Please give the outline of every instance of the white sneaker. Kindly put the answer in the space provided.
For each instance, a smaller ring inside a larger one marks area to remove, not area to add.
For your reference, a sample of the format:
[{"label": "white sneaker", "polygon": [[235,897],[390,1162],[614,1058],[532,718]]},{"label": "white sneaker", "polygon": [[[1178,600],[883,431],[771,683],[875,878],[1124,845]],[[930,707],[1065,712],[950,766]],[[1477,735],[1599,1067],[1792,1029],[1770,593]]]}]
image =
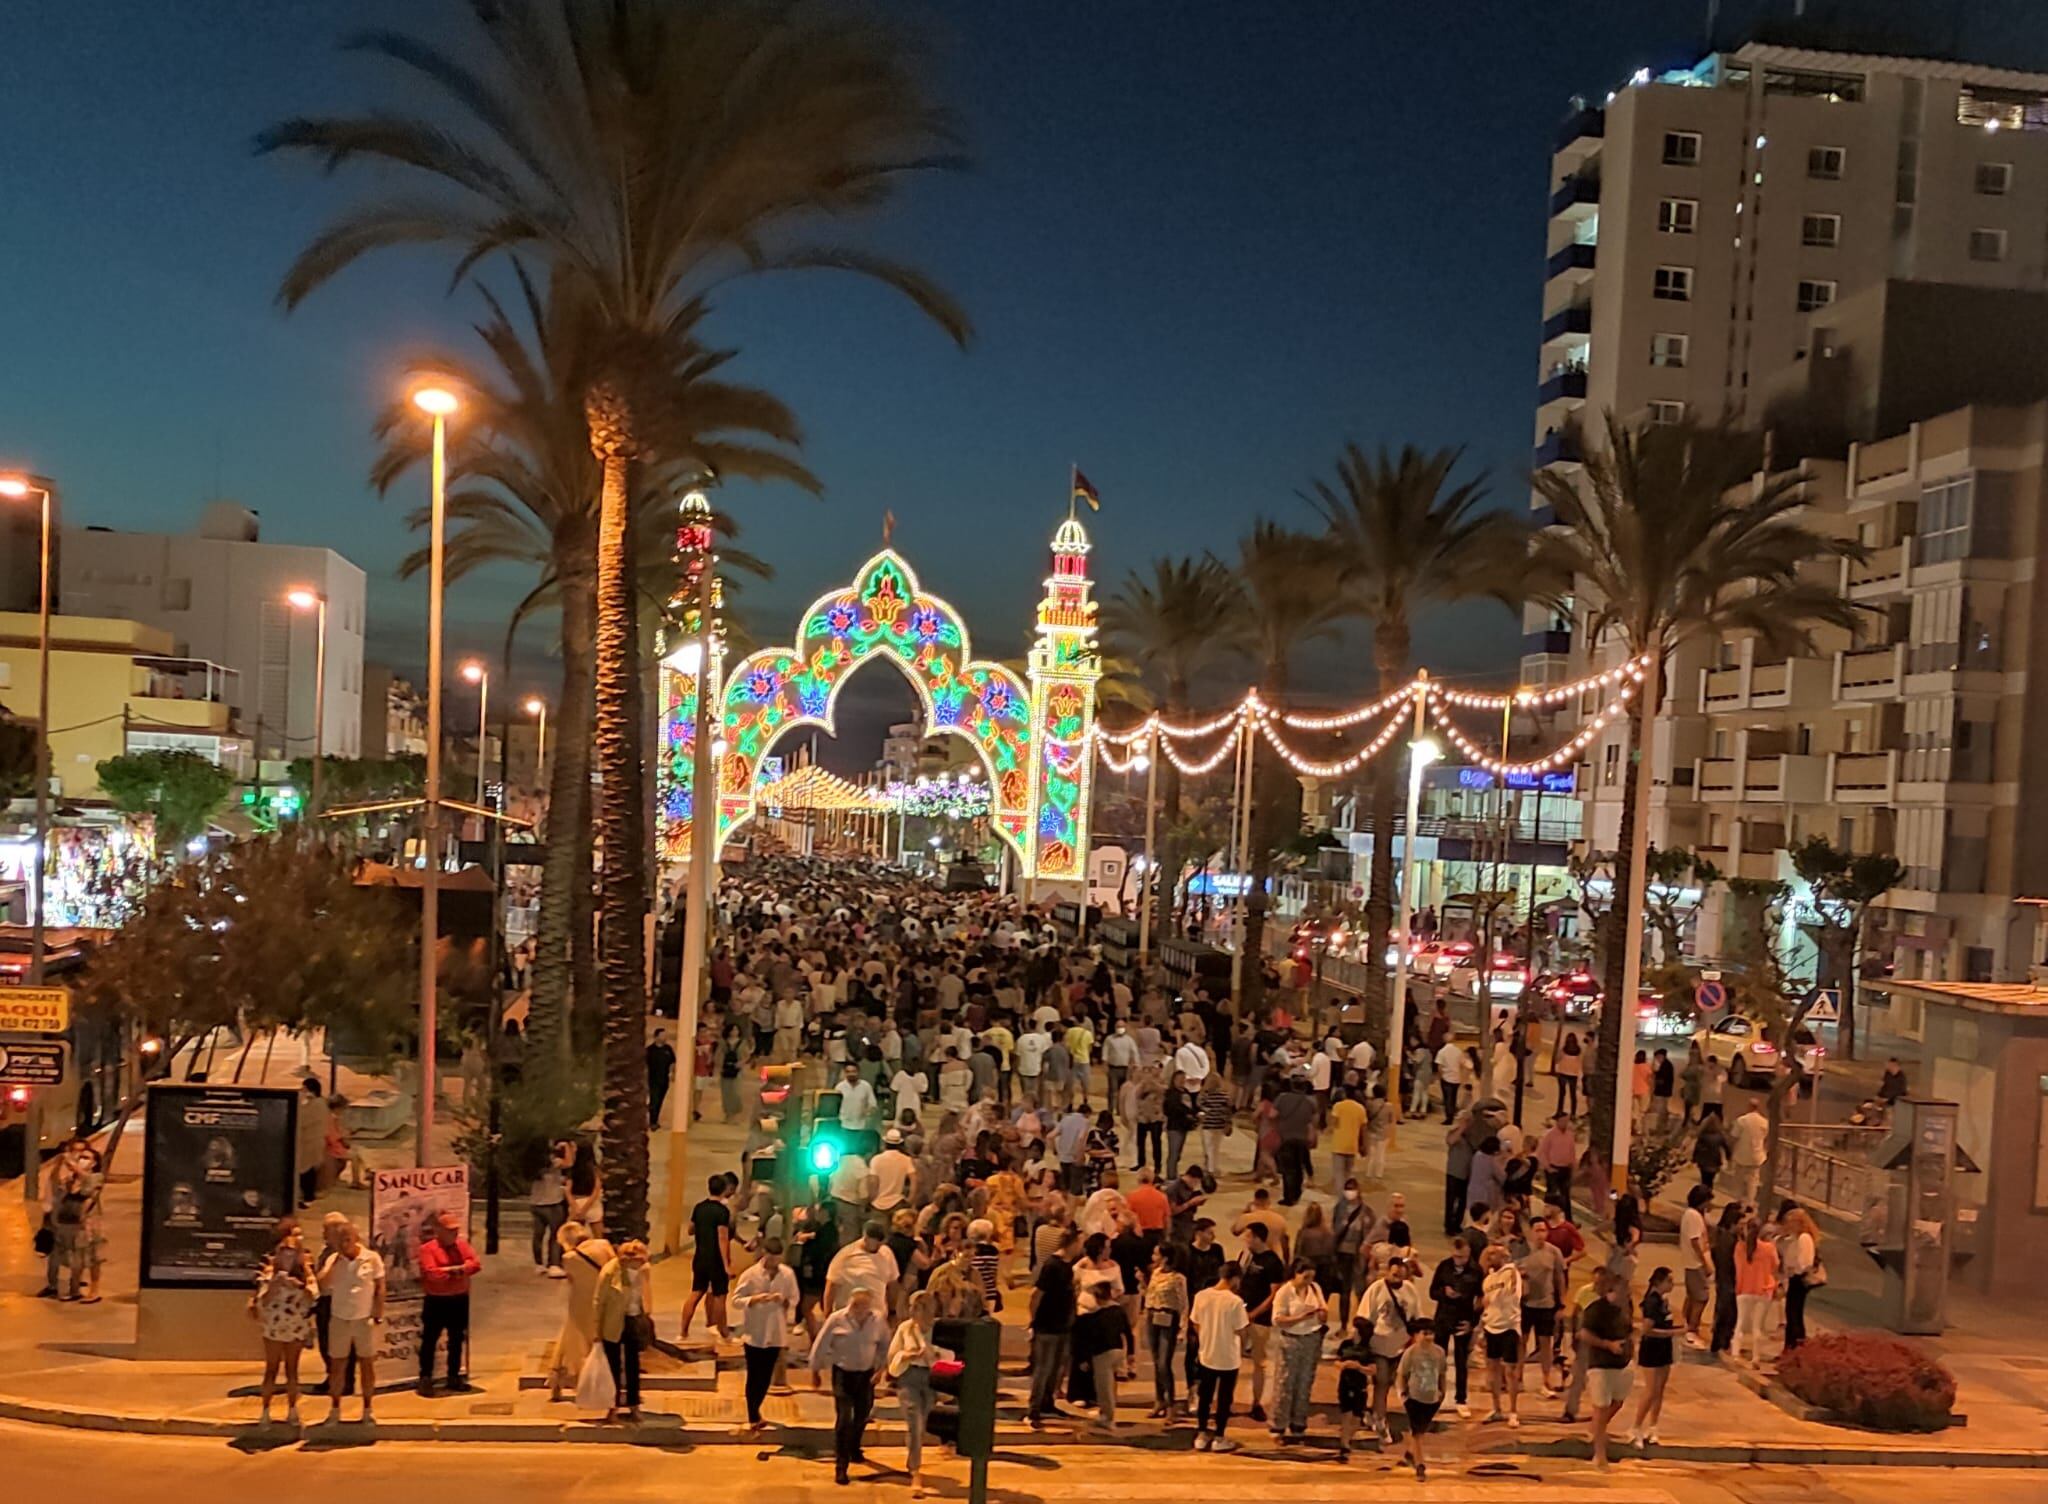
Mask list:
[{"label": "white sneaker", "polygon": [[1201,1451],[1210,1451],[1212,1446],[1212,1436],[1206,1432],[1200,1432],[1194,1440],[1194,1450]]},{"label": "white sneaker", "polygon": [[1506,1423],[1510,1429],[1519,1429],[1521,1425],[1520,1417],[1518,1413],[1509,1413],[1506,1418]]},{"label": "white sneaker", "polygon": [[1457,1416],[1462,1419],[1470,1419],[1472,1413],[1468,1404],[1461,1402],[1456,1404],[1455,1409]]},{"label": "white sneaker", "polygon": [[1214,1438],[1210,1450],[1214,1452],[1232,1452],[1238,1449],[1238,1443],[1226,1437],[1219,1436]]}]

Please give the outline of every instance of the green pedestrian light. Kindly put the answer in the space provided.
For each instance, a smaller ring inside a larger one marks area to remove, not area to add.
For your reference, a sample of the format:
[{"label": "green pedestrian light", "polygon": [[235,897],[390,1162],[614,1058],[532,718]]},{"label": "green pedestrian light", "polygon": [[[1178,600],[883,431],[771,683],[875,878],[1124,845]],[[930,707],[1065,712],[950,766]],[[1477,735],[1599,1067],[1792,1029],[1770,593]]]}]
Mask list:
[{"label": "green pedestrian light", "polygon": [[820,1173],[826,1173],[835,1169],[841,1157],[841,1149],[837,1142],[828,1138],[819,1138],[814,1140],[809,1149],[809,1161],[813,1170]]}]

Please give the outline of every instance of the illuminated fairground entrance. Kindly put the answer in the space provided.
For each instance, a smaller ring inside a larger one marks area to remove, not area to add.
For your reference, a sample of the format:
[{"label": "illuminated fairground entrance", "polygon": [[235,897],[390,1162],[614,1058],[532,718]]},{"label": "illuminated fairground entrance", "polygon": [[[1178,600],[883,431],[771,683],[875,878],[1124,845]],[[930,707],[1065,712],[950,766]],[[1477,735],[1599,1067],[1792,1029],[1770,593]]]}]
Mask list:
[{"label": "illuminated fairground entrance", "polygon": [[[764,648],[727,667],[714,650],[705,676],[721,710],[714,750],[718,850],[758,813],[763,787],[776,773],[775,745],[788,732],[814,726],[834,735],[834,708],[840,688],[871,658],[891,662],[911,683],[922,706],[925,735],[952,734],[969,742],[987,771],[990,828],[1015,858],[1015,871],[1041,884],[1081,883],[1085,872],[1094,752],[1089,740],[1100,668],[1086,532],[1071,515],[1057,530],[1024,679],[1002,665],[973,658],[967,626],[953,606],[925,590],[907,561],[887,546],[867,561],[849,583],[818,598],[798,620],[789,645]],[[663,673],[662,854],[669,861],[686,861],[696,805],[692,777],[699,665],[673,657]]]}]

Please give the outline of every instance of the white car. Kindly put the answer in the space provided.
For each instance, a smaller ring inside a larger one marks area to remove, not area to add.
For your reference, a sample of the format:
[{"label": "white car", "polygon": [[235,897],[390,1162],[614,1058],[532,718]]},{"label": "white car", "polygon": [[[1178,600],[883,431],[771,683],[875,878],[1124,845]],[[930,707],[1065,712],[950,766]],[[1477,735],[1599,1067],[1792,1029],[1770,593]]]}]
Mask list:
[{"label": "white car", "polygon": [[[1492,999],[1510,999],[1519,997],[1527,985],[1529,973],[1525,963],[1511,955],[1496,955],[1486,976],[1486,993]],[[1450,974],[1450,990],[1467,996],[1477,996],[1481,982],[1481,973],[1476,956],[1468,955],[1461,959]]]},{"label": "white car", "polygon": [[[1727,1067],[1731,1087],[1739,1088],[1767,1083],[1779,1071],[1779,1053],[1762,1022],[1742,1014],[1732,1014],[1707,1028],[1698,1036],[1705,1054]],[[1826,1051],[1808,1028],[1801,1026],[1793,1042],[1800,1066],[1811,1080],[1819,1077],[1824,1067]]]}]

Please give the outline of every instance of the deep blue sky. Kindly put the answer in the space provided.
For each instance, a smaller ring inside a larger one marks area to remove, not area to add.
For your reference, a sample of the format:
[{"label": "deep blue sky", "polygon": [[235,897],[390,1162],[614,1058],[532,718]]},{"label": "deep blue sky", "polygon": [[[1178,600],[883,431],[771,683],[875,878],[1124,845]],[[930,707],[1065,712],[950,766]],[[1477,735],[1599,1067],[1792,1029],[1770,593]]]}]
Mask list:
[{"label": "deep blue sky", "polygon": [[[873,238],[939,275],[977,319],[977,345],[964,355],[883,293],[840,278],[787,279],[730,295],[711,327],[744,351],[735,372],[784,393],[802,417],[827,500],[735,488],[748,545],[776,562],[774,625],[866,556],[886,507],[926,583],[965,608],[985,652],[1019,649],[1074,460],[1103,492],[1095,562],[1108,579],[1161,551],[1227,547],[1252,513],[1294,509],[1294,488],[1328,467],[1342,441],[1464,445],[1517,506],[1530,424],[1549,138],[1572,93],[1603,91],[1635,69],[1697,56],[1704,0],[1580,0],[1574,4],[1201,3],[1084,5],[989,0],[933,8],[940,92],[964,112],[977,170],[924,184]],[[398,502],[380,502],[364,485],[370,418],[412,346],[461,333],[471,301],[447,295],[443,259],[393,256],[362,265],[287,319],[271,297],[293,251],[353,190],[300,166],[250,156],[250,136],[277,117],[392,100],[386,76],[333,44],[359,25],[433,25],[436,0],[19,0],[7,17],[8,82],[0,93],[1,301],[0,457],[58,477],[71,522],[181,530],[209,495],[230,494],[261,511],[266,537],[333,545],[370,572],[373,653],[406,664],[422,655],[423,592],[391,574],[407,543]],[[1467,670],[1511,661],[1516,627],[1503,612],[1460,614],[1419,645],[1433,664]],[[520,586],[510,578],[461,584],[449,602],[457,646],[490,644]],[[2023,6],[1998,0],[1972,40],[2020,41]],[[1319,673],[1330,692],[1363,690],[1364,674],[1333,659]]]}]

